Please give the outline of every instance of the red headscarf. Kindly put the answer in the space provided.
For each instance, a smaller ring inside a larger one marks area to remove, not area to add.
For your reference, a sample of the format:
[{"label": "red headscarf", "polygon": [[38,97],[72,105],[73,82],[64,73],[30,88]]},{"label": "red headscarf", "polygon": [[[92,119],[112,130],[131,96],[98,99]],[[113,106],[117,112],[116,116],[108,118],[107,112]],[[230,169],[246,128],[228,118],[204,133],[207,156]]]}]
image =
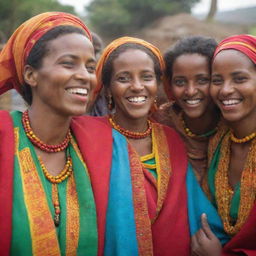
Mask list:
[{"label": "red headscarf", "polygon": [[2,50],[0,54],[0,95],[6,91],[10,89],[15,88],[19,92],[21,91],[21,87],[24,83],[23,76],[23,71],[24,65],[29,54],[31,50],[37,41],[47,32],[53,28],[57,26],[64,25],[69,25],[78,27],[84,30],[89,39],[92,41],[91,35],[89,30],[80,19],[73,15],[67,13],[57,12],[46,12],[33,17],[22,24],[17,29],[10,38]]},{"label": "red headscarf", "polygon": [[149,49],[157,58],[159,62],[161,70],[163,72],[165,68],[165,64],[161,53],[159,49],[150,43],[138,38],[128,37],[122,37],[115,40],[108,45],[104,50],[98,62],[96,71],[97,81],[97,85],[95,89],[94,94],[96,96],[103,86],[102,79],[102,73],[103,67],[112,52],[120,46],[127,43],[133,43],[141,45]]},{"label": "red headscarf", "polygon": [[253,62],[255,65],[256,63],[256,38],[255,36],[242,34],[243,35],[237,35],[229,37],[221,41],[217,47],[214,54],[214,59],[218,53],[223,50],[233,49],[241,52],[248,56]]}]

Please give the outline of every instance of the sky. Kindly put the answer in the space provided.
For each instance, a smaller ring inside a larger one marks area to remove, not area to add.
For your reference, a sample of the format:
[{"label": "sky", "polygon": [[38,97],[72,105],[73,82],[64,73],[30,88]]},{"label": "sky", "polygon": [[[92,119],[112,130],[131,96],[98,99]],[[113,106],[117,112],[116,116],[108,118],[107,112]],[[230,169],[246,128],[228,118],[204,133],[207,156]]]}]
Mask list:
[{"label": "sky", "polygon": [[[218,11],[222,11],[231,10],[239,8],[243,8],[251,6],[256,6],[256,0],[218,0]],[[57,0],[60,2],[64,4],[66,4],[73,5],[78,13],[83,13],[84,9],[84,5],[86,5],[91,1],[89,0],[71,0],[73,1],[67,0]],[[210,5],[210,0],[202,0],[197,4],[196,4],[192,11],[195,14],[204,14],[208,12]]]}]

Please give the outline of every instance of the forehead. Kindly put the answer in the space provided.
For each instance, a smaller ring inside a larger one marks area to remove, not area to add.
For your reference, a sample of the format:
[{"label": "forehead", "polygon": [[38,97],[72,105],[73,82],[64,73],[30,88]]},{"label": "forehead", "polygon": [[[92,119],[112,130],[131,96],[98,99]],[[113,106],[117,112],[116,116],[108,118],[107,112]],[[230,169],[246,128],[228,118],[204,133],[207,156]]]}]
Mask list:
[{"label": "forehead", "polygon": [[130,68],[140,65],[147,67],[154,67],[154,63],[151,57],[147,53],[142,50],[138,49],[128,49],[123,52],[122,52],[115,58],[113,62],[113,66],[114,68],[123,67],[130,67]]},{"label": "forehead", "polygon": [[94,55],[94,51],[93,46],[90,40],[84,35],[76,33],[72,33],[68,34],[62,35],[48,42],[47,47],[49,54],[59,55],[72,53],[75,52],[78,54]]},{"label": "forehead", "polygon": [[254,67],[254,65],[250,58],[249,57],[243,53],[237,50],[229,49],[227,50],[223,50],[219,52],[216,56],[213,61],[213,68],[229,68],[229,69],[241,67],[239,68],[245,68],[250,69]]}]

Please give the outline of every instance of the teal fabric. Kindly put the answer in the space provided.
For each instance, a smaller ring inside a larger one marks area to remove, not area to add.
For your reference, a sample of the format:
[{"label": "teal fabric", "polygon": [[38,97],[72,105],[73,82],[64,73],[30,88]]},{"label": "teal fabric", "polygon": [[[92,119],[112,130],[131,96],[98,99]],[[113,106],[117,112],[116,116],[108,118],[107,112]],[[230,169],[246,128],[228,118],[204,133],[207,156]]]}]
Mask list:
[{"label": "teal fabric", "polygon": [[136,234],[135,218],[134,213],[132,187],[129,158],[126,138],[120,134],[120,133],[113,129],[113,154],[110,181],[109,199],[106,220],[106,228],[104,256],[135,256],[139,255]]},{"label": "teal fabric", "polygon": [[201,216],[204,212],[207,216],[207,220],[213,233],[217,236],[223,246],[225,244],[231,239],[225,232],[223,226],[222,221],[216,209],[208,199],[198,183],[191,165],[189,163],[188,167],[186,181],[187,190],[188,198],[188,207],[189,223],[191,236],[195,234],[201,227]]}]

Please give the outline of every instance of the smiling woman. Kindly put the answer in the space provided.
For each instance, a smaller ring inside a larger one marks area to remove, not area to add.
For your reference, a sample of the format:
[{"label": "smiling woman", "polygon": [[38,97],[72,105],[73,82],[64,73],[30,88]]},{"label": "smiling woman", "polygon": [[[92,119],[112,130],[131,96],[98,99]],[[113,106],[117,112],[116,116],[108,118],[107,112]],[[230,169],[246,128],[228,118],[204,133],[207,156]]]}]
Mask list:
[{"label": "smiling woman", "polygon": [[186,156],[182,142],[176,132],[169,128],[150,121],[149,117],[154,103],[164,66],[164,62],[159,50],[149,43],[140,39],[128,37],[124,37],[116,40],[107,46],[99,60],[97,68],[98,88],[104,87],[109,106],[112,111],[112,115],[102,118],[106,123],[114,128],[114,156],[110,178],[109,198],[106,221],[106,234],[104,255],[159,255],[163,256],[180,255],[189,255],[189,235],[187,221],[185,178],[187,163]]},{"label": "smiling woman", "polygon": [[[212,75],[211,94],[215,102],[218,106],[227,124],[227,128],[225,133],[218,132],[209,145],[209,170],[205,182],[205,190],[219,214],[223,222],[224,230],[231,240],[223,247],[222,252],[218,254],[205,250],[204,243],[200,243],[198,247],[197,255],[233,255],[237,252],[246,255],[255,255],[256,249],[253,237],[255,236],[256,224],[256,219],[255,215],[256,207],[255,203],[256,195],[255,191],[256,169],[256,100],[256,37],[249,35],[238,35],[224,39],[218,46],[216,50],[212,65]],[[212,248],[218,247],[218,242],[214,242]]]},{"label": "smiling woman", "polygon": [[[104,148],[104,154],[111,158],[111,130],[105,125],[90,118],[83,118],[83,128],[78,117],[75,121],[73,116],[84,114],[86,109],[89,94],[92,88],[91,83],[95,81],[95,58],[90,32],[80,19],[67,13],[49,12],[34,17],[22,24],[14,33],[0,54],[0,94],[14,87],[24,98],[28,105],[28,110],[23,113],[16,111],[10,114],[0,110],[1,123],[0,128],[1,141],[6,142],[7,148],[1,142],[0,153],[0,206],[1,210],[0,221],[0,229],[6,236],[0,236],[1,255],[97,255],[98,247],[98,237],[96,211],[94,196],[89,175],[94,169],[95,157],[101,153],[97,151],[99,145]],[[100,164],[97,173],[101,172],[102,167],[106,173],[110,167],[109,160],[105,158],[96,162]],[[95,145],[93,151],[88,150],[87,143]],[[97,133],[97,142],[93,139]],[[88,135],[86,128],[90,131]]]}]

